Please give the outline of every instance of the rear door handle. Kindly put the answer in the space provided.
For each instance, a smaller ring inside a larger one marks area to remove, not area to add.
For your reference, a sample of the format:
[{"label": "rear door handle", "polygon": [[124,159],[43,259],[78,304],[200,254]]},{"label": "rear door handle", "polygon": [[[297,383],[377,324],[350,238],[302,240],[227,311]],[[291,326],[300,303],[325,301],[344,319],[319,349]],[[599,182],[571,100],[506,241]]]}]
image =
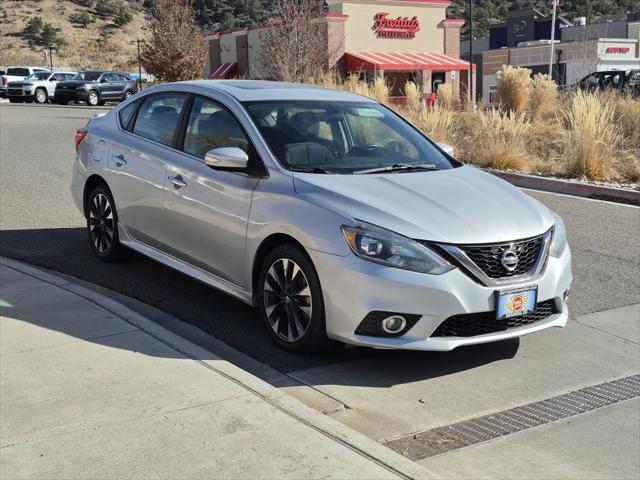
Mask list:
[{"label": "rear door handle", "polygon": [[114,155],[111,157],[117,167],[119,167],[123,166],[127,164],[127,162],[122,154],[118,154],[120,155]]},{"label": "rear door handle", "polygon": [[180,188],[187,187],[187,184],[180,175],[176,176],[169,176],[168,179],[174,186],[174,187],[178,189]]}]

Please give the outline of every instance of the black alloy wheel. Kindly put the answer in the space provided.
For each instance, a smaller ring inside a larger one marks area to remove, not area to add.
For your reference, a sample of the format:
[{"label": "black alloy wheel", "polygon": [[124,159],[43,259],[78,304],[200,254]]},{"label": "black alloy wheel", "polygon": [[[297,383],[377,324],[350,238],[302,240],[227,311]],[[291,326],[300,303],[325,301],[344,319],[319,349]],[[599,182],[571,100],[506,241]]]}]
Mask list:
[{"label": "black alloy wheel", "polygon": [[332,345],[326,334],[325,318],[322,291],[316,271],[306,253],[295,245],[283,245],[273,250],[264,260],[259,277],[259,309],[268,332],[272,339],[284,349],[295,352],[308,353],[323,350]]}]

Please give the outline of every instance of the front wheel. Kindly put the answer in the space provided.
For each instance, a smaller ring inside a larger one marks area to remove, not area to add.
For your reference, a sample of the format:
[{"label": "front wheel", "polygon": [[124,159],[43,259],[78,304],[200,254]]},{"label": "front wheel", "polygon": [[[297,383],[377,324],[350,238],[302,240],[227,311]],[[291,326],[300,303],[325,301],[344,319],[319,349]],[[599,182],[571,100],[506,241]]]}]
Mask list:
[{"label": "front wheel", "polygon": [[132,97],[135,94],[132,91],[128,90],[127,90],[124,95],[124,100],[126,100]]},{"label": "front wheel", "polygon": [[98,93],[94,90],[92,90],[88,93],[86,103],[87,101],[87,105],[92,106],[97,106],[100,100]]},{"label": "front wheel", "polygon": [[86,207],[87,227],[87,231],[90,243],[93,253],[103,261],[110,262],[121,260],[124,256],[125,252],[124,247],[119,243],[118,228],[118,218],[112,195],[106,185],[97,185],[90,194],[88,198]]},{"label": "front wheel", "polygon": [[261,268],[258,284],[259,309],[269,335],[283,349],[294,352],[309,353],[327,349],[332,343],[326,335],[324,304],[320,282],[312,262],[301,249],[293,245],[284,245],[276,248],[268,254]]},{"label": "front wheel", "polygon": [[40,88],[36,90],[34,98],[36,103],[41,104],[43,104],[47,102],[48,96],[46,90]]}]

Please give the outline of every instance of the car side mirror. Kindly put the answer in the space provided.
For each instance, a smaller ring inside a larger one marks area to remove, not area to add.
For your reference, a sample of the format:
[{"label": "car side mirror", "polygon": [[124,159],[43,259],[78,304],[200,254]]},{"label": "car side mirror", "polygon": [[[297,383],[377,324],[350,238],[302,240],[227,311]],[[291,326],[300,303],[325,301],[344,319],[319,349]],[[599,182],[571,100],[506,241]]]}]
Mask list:
[{"label": "car side mirror", "polygon": [[453,157],[455,152],[454,151],[454,147],[450,145],[445,143],[437,142],[438,147],[444,151],[444,152]]},{"label": "car side mirror", "polygon": [[237,147],[223,147],[210,150],[205,154],[205,163],[211,168],[220,170],[237,171],[246,171],[249,159],[247,154],[241,149]]}]

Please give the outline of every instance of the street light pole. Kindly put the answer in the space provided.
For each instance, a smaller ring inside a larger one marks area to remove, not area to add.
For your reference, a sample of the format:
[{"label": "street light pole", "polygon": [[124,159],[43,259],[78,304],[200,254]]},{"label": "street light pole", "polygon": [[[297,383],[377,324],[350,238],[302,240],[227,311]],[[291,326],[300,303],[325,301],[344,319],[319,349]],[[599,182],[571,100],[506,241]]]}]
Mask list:
[{"label": "street light pole", "polygon": [[551,38],[549,66],[548,74],[551,79],[553,79],[553,72],[552,72],[554,60],[554,52],[555,34],[556,14],[556,10],[559,0],[552,0],[553,7],[552,10]]},{"label": "street light pole", "polygon": [[140,39],[136,39],[137,47],[138,62],[139,74],[139,90],[142,90],[142,80],[141,63],[140,48],[140,44],[141,40]]},{"label": "street light pole", "polygon": [[48,47],[49,51],[50,67],[51,70],[53,70],[53,48],[50,44]]},{"label": "street light pole", "polygon": [[470,47],[469,72],[469,90],[468,94],[470,103],[473,103],[474,92],[474,88],[473,83],[474,83],[473,66],[473,0],[469,0],[469,43]]}]

